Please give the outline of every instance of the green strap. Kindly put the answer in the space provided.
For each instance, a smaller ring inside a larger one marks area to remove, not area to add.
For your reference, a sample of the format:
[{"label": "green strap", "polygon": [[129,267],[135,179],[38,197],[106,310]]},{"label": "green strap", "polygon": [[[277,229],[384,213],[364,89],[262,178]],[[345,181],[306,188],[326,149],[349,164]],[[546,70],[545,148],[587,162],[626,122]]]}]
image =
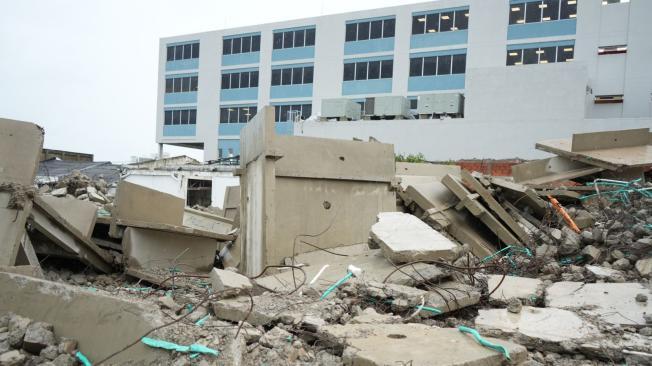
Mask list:
[{"label": "green strap", "polygon": [[348,272],[346,276],[345,276],[341,279],[331,286],[321,295],[320,300],[322,300],[328,296],[329,294],[343,283],[353,276],[353,274],[354,273]]},{"label": "green strap", "polygon": [[478,343],[485,347],[501,352],[506,359],[511,360],[510,357],[509,352],[504,346],[495,344],[488,341],[481,336],[478,331],[472,328],[463,326],[458,326],[458,330],[464,333],[467,333],[472,335]]}]

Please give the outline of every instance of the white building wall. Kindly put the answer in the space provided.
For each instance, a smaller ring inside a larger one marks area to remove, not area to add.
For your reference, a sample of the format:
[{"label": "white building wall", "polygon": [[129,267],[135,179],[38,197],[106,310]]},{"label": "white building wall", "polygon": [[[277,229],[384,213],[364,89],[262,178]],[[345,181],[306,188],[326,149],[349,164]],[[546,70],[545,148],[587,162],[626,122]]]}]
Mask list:
[{"label": "white building wall", "polygon": [[[160,39],[158,106],[156,113],[157,142],[178,144],[189,143],[203,144],[205,161],[217,158],[221,70],[259,66],[259,98],[253,101],[259,108],[270,103],[272,32],[277,29],[316,25],[315,67],[312,103],[314,116],[321,113],[321,99],[341,97],[346,21],[392,15],[397,18],[394,51],[349,56],[354,58],[392,54],[394,61],[392,92],[387,94],[408,96],[424,93],[408,93],[407,86],[409,63],[412,12],[470,6],[468,44],[419,49],[418,52],[467,47],[466,96],[466,116],[476,124],[483,118],[492,123],[497,119],[515,119],[524,126],[542,126],[537,118],[566,119],[626,117],[651,117],[652,91],[652,42],[648,39],[652,33],[652,0],[632,0],[628,3],[603,6],[600,0],[578,0],[577,34],[569,36],[547,37],[507,41],[509,0],[440,0],[415,4],[245,27]],[[199,40],[201,45],[198,70],[184,70],[175,73],[199,72],[196,137],[166,137],[162,134],[165,76],[176,72],[165,72],[166,43]],[[575,38],[575,65],[566,64],[514,66],[505,67],[506,49],[507,44],[551,41]],[[260,65],[221,66],[222,36],[261,32]],[[597,56],[597,47],[611,43],[628,44],[627,55]],[[625,94],[624,104],[595,105],[592,98],[597,94]],[[411,140],[427,138],[417,129],[400,130],[394,138]],[[340,126],[326,124],[314,130],[330,136],[329,130],[340,131]],[[497,146],[501,138],[493,129],[487,129],[488,137],[495,138],[486,146]],[[378,125],[372,123],[360,125],[370,129],[366,134],[375,136]],[[313,60],[292,60],[284,63],[301,63]],[[428,130],[441,136],[444,131]],[[287,101],[307,100],[303,98],[293,98]],[[588,122],[581,126],[599,126]],[[363,98],[367,95],[360,95],[347,98]],[[417,135],[404,136],[410,131]],[[622,122],[612,121],[614,127]],[[452,143],[464,143],[464,139]]]}]

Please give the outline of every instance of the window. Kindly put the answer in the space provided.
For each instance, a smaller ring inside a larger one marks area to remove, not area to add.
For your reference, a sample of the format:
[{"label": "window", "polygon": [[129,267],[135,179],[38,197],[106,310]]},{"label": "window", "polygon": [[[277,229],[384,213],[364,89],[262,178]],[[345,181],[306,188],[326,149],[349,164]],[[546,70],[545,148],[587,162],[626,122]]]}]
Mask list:
[{"label": "window", "polygon": [[226,39],[223,39],[223,45],[222,54],[226,55],[244,53],[256,52],[260,51],[260,35],[250,35],[248,36],[238,37]]},{"label": "window", "polygon": [[355,63],[346,63],[344,64],[343,75],[343,80],[346,81],[354,80],[355,72]]},{"label": "window", "polygon": [[343,81],[377,79],[382,78],[391,78],[393,73],[393,60],[384,60],[380,61],[374,61],[356,62],[344,63],[344,72]]},{"label": "window", "polygon": [[462,30],[468,29],[469,9],[462,9],[464,10],[450,11],[444,10],[421,15],[414,15],[412,18],[412,35],[442,32]]},{"label": "window", "polygon": [[313,83],[314,73],[314,67],[312,66],[308,66],[310,67],[304,67],[303,76],[303,83],[306,84],[311,84]]},{"label": "window", "polygon": [[299,67],[280,69],[272,69],[271,85],[274,86],[282,85],[305,84],[309,84],[313,83],[314,66],[307,66],[305,67]]},{"label": "window", "polygon": [[410,76],[413,77],[456,74],[464,74],[466,67],[466,54],[457,54],[455,55],[446,55],[422,57],[414,57],[410,59]]},{"label": "window", "polygon": [[187,59],[192,59],[199,58],[199,42],[187,44],[172,46],[167,46],[166,59],[168,61],[173,61]]},{"label": "window", "polygon": [[509,24],[517,24],[543,22],[564,19],[571,19],[576,18],[577,0],[540,0],[538,1],[515,3],[510,4],[509,20]]},{"label": "window", "polygon": [[301,47],[314,46],[315,42],[315,28],[304,29],[291,31],[280,31],[273,33],[273,49],[294,48]]},{"label": "window", "polygon": [[167,78],[165,85],[165,93],[195,92],[198,90],[198,76],[189,76],[187,77]]},{"label": "window", "polygon": [[381,20],[376,20],[378,21],[372,21],[370,24],[370,39],[377,39],[382,38],[383,25]]},{"label": "window", "polygon": [[437,73],[437,75],[447,75],[451,73],[452,56],[448,55],[444,55],[446,56],[438,56]]},{"label": "window", "polygon": [[310,117],[312,113],[312,104],[297,104],[293,105],[287,105],[275,106],[275,122],[288,122],[293,120],[291,119],[297,115],[301,116],[302,119],[306,119]]},{"label": "window", "polygon": [[395,19],[389,19],[368,21],[364,21],[346,24],[345,41],[348,42],[359,41],[372,39],[389,38],[395,36]]},{"label": "window", "polygon": [[220,108],[220,123],[247,123],[256,115],[257,111],[257,107],[252,105],[253,106],[226,106]]},{"label": "window", "polygon": [[379,79],[380,77],[380,70],[381,66],[380,65],[380,61],[371,61],[369,62],[368,71],[368,79]]},{"label": "window", "polygon": [[290,68],[286,69],[282,69],[281,76],[282,74],[281,83],[283,85],[291,85],[292,75],[292,69]]},{"label": "window", "polygon": [[417,109],[418,105],[418,99],[414,98],[410,99],[409,98],[410,108],[410,109],[415,110]]},{"label": "window", "polygon": [[465,73],[466,65],[466,54],[458,54],[452,56],[452,74],[463,74]]},{"label": "window", "polygon": [[509,66],[527,64],[541,64],[559,62],[566,62],[573,61],[574,45],[566,45],[564,46],[532,47],[521,49],[507,50],[507,56],[506,65]]},{"label": "window", "polygon": [[618,94],[620,95],[599,95],[595,96],[594,101],[595,104],[608,104],[623,103],[624,99],[624,95],[622,94]]},{"label": "window", "polygon": [[608,55],[613,54],[626,53],[627,51],[627,46],[625,45],[618,45],[616,46],[603,46],[598,48],[598,54],[601,55]]},{"label": "window", "polygon": [[393,74],[393,60],[385,60],[381,61],[381,78],[392,78]]},{"label": "window", "polygon": [[359,62],[357,63],[356,64],[356,80],[366,80],[367,78],[367,74],[368,62]]},{"label": "window", "polygon": [[303,68],[301,67],[297,67],[299,68],[293,68],[292,71],[292,84],[302,84],[303,82]]},{"label": "window", "polygon": [[196,109],[180,109],[178,110],[164,110],[164,125],[196,125]]},{"label": "window", "polygon": [[627,3],[630,1],[628,0],[602,0],[602,5],[607,5],[621,3]]},{"label": "window", "polygon": [[281,70],[279,69],[273,69],[271,75],[271,85],[274,86],[281,85]]},{"label": "window", "polygon": [[224,73],[223,72],[221,82],[221,89],[228,89],[249,88],[258,86],[258,71],[246,71],[242,72]]},{"label": "window", "polygon": [[526,8],[525,6],[526,12],[526,23],[542,22],[541,21],[541,7],[542,5],[540,1],[536,1],[538,2],[530,2],[526,3]]}]

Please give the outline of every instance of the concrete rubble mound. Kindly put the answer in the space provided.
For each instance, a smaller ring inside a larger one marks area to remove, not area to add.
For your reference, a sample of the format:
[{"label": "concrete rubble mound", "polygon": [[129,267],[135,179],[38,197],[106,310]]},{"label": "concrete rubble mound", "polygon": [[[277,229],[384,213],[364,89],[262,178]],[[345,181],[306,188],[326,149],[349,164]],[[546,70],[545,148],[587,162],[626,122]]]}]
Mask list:
[{"label": "concrete rubble mound", "polygon": [[275,134],[274,108],[263,108],[241,131],[241,165],[231,177],[241,185],[223,187],[224,205],[219,209],[201,195],[204,188],[179,172],[204,173],[219,169],[182,158],[124,167],[125,172],[147,169],[147,177],[177,174],[182,184],[206,206],[126,173],[116,184],[75,171],[53,182],[35,178],[44,131],[32,123],[0,119],[0,365],[157,364],[180,365],[601,365],[614,364],[643,365],[652,363],[652,197],[650,141],[639,136],[648,130],[598,132],[542,142],[535,147],[557,156],[512,166],[512,176],[490,176],[447,164],[394,162],[394,146],[376,141],[348,141]]}]

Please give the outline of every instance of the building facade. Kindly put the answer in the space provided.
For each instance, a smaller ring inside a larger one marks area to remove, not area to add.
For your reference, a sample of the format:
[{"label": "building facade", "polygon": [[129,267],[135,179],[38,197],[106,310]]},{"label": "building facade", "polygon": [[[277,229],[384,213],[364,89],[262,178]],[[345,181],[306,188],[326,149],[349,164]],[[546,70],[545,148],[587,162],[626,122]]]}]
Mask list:
[{"label": "building facade", "polygon": [[[479,123],[518,121],[525,132],[550,120],[575,132],[592,127],[590,120],[602,121],[594,126],[609,128],[608,120],[618,120],[614,127],[649,124],[652,108],[652,42],[648,39],[652,33],[652,0],[441,0],[415,4],[164,38],[160,40],[159,81],[156,126],[158,143],[203,148],[205,161],[239,154],[239,130],[265,105],[275,106],[278,134],[305,134],[304,128],[324,136],[346,138],[382,130],[391,143],[394,129],[399,140],[424,139],[423,130],[438,136],[437,126],[453,124],[457,135],[450,135],[448,139],[464,141],[466,133]],[[443,122],[439,120],[404,120],[333,122],[307,122],[306,127],[290,121],[298,117],[320,116],[322,99],[344,97],[363,104],[366,97],[391,95],[408,97],[413,109],[420,94],[462,92],[465,97],[465,117]],[[437,153],[425,145],[419,148],[430,159],[474,157],[462,156],[464,152]],[[529,143],[550,133],[533,131],[523,138]],[[409,143],[396,145],[409,154]],[[495,131],[498,144],[502,131]],[[402,128],[410,124],[424,128]]]}]

